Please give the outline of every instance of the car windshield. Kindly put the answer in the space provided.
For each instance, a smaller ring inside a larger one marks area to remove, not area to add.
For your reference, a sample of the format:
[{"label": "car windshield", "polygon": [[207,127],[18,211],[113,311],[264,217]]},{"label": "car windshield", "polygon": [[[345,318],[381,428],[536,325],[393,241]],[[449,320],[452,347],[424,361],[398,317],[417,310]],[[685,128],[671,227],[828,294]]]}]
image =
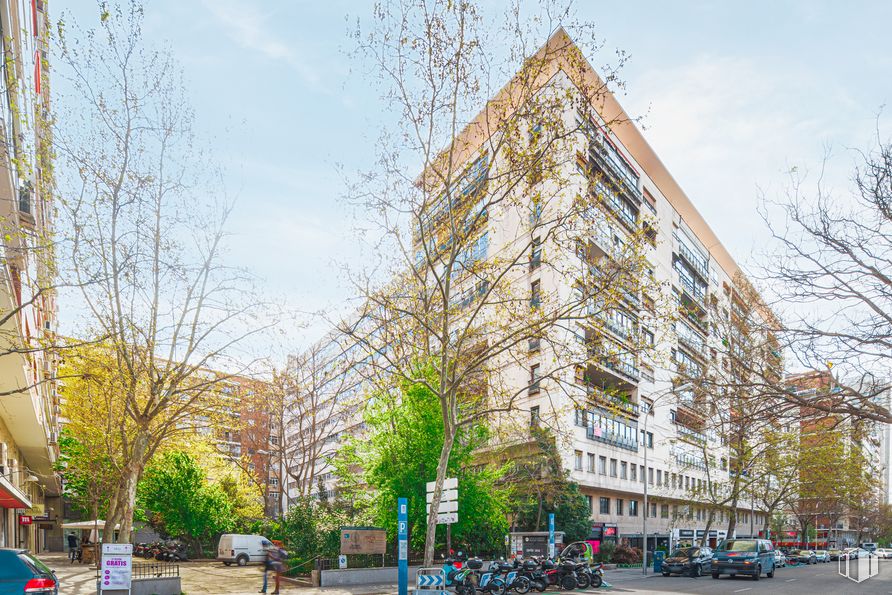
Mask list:
[{"label": "car windshield", "polygon": [[738,552],[756,552],[756,542],[749,540],[727,540],[720,545],[718,549],[719,551]]},{"label": "car windshield", "polygon": [[50,576],[53,574],[53,571],[42,562],[27,552],[21,552],[18,556],[22,561],[32,569],[32,571]]},{"label": "car windshield", "polygon": [[693,556],[695,557],[699,555],[699,548],[687,547],[689,548],[680,548],[676,550],[672,553],[672,557],[686,557]]},{"label": "car windshield", "polygon": [[815,554],[822,555],[827,553],[827,551],[825,550],[816,550]]}]

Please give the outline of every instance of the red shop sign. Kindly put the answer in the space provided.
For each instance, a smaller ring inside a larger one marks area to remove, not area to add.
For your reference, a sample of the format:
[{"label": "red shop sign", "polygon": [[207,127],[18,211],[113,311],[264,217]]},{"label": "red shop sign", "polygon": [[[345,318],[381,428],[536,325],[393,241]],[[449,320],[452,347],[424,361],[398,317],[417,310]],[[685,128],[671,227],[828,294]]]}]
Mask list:
[{"label": "red shop sign", "polygon": [[24,515],[20,515],[19,518],[19,524],[22,525],[31,525],[33,520],[32,516]]}]

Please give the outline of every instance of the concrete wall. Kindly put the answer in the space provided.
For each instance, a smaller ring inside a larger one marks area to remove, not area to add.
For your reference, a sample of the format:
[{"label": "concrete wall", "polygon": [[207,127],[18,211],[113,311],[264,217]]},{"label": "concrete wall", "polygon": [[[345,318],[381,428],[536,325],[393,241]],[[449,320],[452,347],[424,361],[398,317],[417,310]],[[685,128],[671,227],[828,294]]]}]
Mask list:
[{"label": "concrete wall", "polygon": [[[397,567],[386,567],[384,568],[368,568],[325,570],[321,571],[321,587],[382,584],[394,584],[398,582]],[[417,566],[410,566],[408,574],[410,586],[414,584]]]},{"label": "concrete wall", "polygon": [[131,595],[179,595],[182,593],[180,577],[155,577],[157,578],[137,579],[133,579],[131,589]]}]

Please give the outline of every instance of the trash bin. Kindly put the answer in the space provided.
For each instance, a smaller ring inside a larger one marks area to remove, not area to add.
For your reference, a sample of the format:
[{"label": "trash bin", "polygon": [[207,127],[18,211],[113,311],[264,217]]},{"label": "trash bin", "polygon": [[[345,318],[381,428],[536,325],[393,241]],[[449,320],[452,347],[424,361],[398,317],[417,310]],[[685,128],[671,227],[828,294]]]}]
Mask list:
[{"label": "trash bin", "polygon": [[653,568],[654,572],[661,572],[662,568],[662,564],[665,558],[665,552],[659,550],[654,552],[653,553]]}]

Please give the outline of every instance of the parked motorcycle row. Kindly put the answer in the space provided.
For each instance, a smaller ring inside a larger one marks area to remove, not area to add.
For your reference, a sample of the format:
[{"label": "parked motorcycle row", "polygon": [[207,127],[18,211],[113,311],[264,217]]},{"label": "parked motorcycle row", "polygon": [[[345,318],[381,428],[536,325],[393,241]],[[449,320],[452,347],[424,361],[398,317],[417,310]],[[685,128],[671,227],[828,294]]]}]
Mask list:
[{"label": "parked motorcycle row", "polygon": [[139,543],[134,546],[133,556],[140,556],[145,559],[154,559],[160,561],[175,562],[188,561],[185,544],[175,541],[167,542]]},{"label": "parked motorcycle row", "polygon": [[597,588],[602,585],[604,572],[601,564],[590,565],[586,562],[569,559],[559,559],[555,561],[548,559],[540,560],[533,558],[522,561],[515,559],[513,563],[502,561],[493,561],[486,571],[482,570],[483,562],[478,558],[469,558],[461,569],[455,568],[453,559],[448,558],[443,568],[446,578],[447,587],[454,588],[456,595],[474,595],[478,592],[502,595],[513,591],[522,595],[533,591],[542,592],[551,586],[566,590]]}]

